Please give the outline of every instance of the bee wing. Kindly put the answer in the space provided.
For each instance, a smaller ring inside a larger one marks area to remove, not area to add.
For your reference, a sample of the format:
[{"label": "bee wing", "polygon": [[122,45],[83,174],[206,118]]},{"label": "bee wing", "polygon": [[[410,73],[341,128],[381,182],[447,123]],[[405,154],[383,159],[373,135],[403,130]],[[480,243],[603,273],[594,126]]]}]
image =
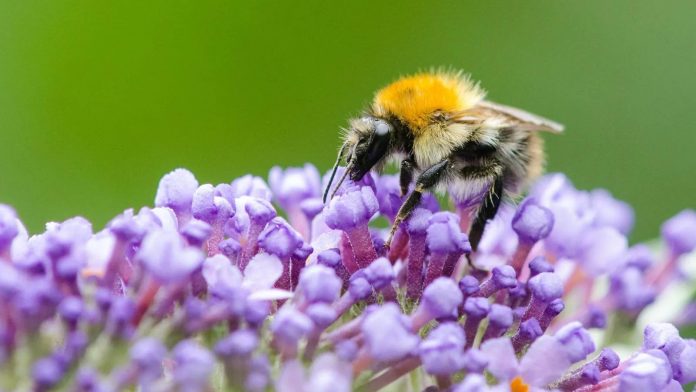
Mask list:
[{"label": "bee wing", "polygon": [[498,115],[506,118],[510,120],[515,124],[515,128],[530,131],[547,131],[555,133],[561,133],[565,127],[561,124],[537,115],[528,112],[521,109],[483,100],[473,109],[477,114],[486,115]]}]

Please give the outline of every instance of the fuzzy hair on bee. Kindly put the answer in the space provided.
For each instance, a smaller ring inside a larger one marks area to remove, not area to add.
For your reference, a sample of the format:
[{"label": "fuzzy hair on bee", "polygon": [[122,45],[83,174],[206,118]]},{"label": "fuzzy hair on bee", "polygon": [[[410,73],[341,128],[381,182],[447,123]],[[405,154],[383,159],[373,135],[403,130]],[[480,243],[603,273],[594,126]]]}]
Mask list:
[{"label": "fuzzy hair on bee", "polygon": [[[454,200],[474,201],[473,205],[478,207],[469,231],[469,238],[473,251],[477,248],[487,221],[494,217],[502,201],[516,196],[535,178],[542,172],[544,164],[543,143],[538,131],[562,133],[563,125],[519,109],[485,100],[485,91],[462,72],[444,71],[431,71],[400,78],[377,92],[372,103],[361,117],[350,120],[348,129],[344,130],[343,143],[324,197],[328,195],[338,166],[343,159],[347,161],[346,171],[335,190],[348,175],[354,181],[359,180],[371,170],[381,171],[389,161],[399,164],[402,196],[408,195],[397,215],[386,243],[387,248],[397,228],[418,205],[424,191],[448,192]],[[408,192],[415,180],[413,191]]]}]

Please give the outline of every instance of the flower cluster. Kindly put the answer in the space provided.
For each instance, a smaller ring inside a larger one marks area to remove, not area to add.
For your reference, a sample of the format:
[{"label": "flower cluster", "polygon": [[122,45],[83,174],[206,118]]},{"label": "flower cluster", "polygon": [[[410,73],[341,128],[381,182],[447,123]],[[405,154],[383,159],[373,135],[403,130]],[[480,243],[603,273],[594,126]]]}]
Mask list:
[{"label": "flower cluster", "polygon": [[[696,211],[684,211],[662,225],[663,253],[644,245],[628,246],[627,236],[633,225],[633,209],[604,191],[582,192],[560,174],[544,176],[518,206],[505,205],[487,226],[478,250],[473,254],[466,233],[472,219],[473,201],[458,201],[454,212],[443,210],[430,194],[397,230],[389,250],[384,245],[387,229],[378,220],[392,222],[403,200],[396,175],[367,175],[359,182],[345,181],[326,205],[321,200],[322,185],[327,182],[311,164],[300,168],[272,168],[268,182],[250,175],[220,185],[200,184],[190,171],[178,169],[161,178],[153,207],[125,211],[96,233],[89,221],[79,217],[46,225],[46,232],[30,237],[11,207],[0,205],[0,390],[142,391],[348,391],[358,388],[368,392],[399,384],[399,390],[504,391],[552,390],[571,391],[675,391],[696,379],[696,340],[682,338],[674,325],[662,321],[646,324],[642,345],[620,354],[611,347],[618,337],[629,335],[639,316],[671,283],[689,278],[681,269],[685,256],[696,249]],[[605,328],[603,348],[595,342]]]}]

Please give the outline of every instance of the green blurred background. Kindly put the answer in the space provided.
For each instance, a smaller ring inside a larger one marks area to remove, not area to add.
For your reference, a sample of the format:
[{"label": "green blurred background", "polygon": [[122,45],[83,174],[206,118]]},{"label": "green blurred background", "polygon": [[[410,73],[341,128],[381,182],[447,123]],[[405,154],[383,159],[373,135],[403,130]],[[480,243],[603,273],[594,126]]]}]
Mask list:
[{"label": "green blurred background", "polygon": [[579,188],[605,187],[637,208],[636,240],[657,236],[660,222],[681,209],[694,206],[696,130],[694,126],[696,43],[696,2],[631,0],[438,2],[408,1],[381,3],[372,1],[330,2],[112,1],[73,0],[33,1],[0,0],[0,201],[14,205],[33,232],[41,229],[44,222],[82,214],[99,226],[125,208],[152,204],[159,177],[180,165],[191,169],[202,182],[220,183],[250,172],[265,176],[272,165],[298,165],[310,160],[324,170],[332,163],[338,142],[338,129],[369,102],[376,89],[402,74],[441,65],[465,69],[484,84],[491,99],[530,110],[565,123],[568,131],[562,136],[547,135],[549,170],[566,172]]}]

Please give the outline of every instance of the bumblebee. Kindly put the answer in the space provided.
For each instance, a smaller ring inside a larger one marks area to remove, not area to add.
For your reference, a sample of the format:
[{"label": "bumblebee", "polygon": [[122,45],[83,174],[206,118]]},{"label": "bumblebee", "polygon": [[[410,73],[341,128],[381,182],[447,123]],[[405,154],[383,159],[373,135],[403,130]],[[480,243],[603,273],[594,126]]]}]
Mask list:
[{"label": "bumblebee", "polygon": [[377,92],[371,105],[362,117],[351,119],[324,195],[325,202],[339,165],[344,158],[347,164],[345,173],[338,182],[336,190],[347,176],[357,182],[372,169],[381,171],[388,162],[396,161],[400,168],[400,184],[402,196],[406,196],[415,178],[415,185],[398,212],[385,245],[389,247],[395,231],[419,204],[423,193],[429,191],[448,192],[454,200],[475,200],[476,212],[469,231],[469,239],[472,249],[476,251],[487,221],[495,216],[502,200],[518,195],[528,183],[540,174],[544,164],[543,143],[538,131],[561,133],[563,125],[522,110],[485,100],[485,92],[466,75],[460,72],[433,71],[400,78]]}]

